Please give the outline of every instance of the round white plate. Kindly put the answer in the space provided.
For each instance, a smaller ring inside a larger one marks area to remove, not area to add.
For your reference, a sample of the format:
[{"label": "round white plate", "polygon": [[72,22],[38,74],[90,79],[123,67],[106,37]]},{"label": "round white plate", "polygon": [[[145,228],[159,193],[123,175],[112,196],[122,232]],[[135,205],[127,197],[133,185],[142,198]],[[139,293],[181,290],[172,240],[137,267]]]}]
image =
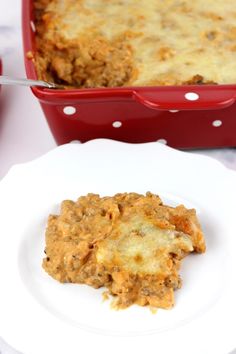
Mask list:
[{"label": "round white plate", "polygon": [[[106,140],[95,140],[84,144],[70,144],[59,147],[33,162],[13,167],[0,184],[0,276],[1,280],[0,297],[0,336],[24,354],[55,354],[101,353],[105,354],[133,352],[140,354],[151,350],[163,354],[177,353],[182,354],[227,354],[236,347],[235,325],[236,319],[236,263],[235,250],[236,246],[235,227],[236,174],[213,159],[178,151],[157,143],[133,145]],[[59,211],[59,204],[64,199],[75,199],[90,192],[102,195],[111,195],[117,192],[132,192],[145,193],[147,190],[160,195],[165,202],[174,206],[181,203],[196,209],[206,236],[207,252],[202,255],[191,255],[184,260],[180,273],[183,280],[183,287],[175,293],[176,305],[172,310],[158,310],[157,314],[152,314],[149,309],[136,306],[120,311],[111,310],[109,301],[102,302],[102,293],[105,289],[97,290],[84,285],[60,284],[47,275],[41,267],[44,247],[44,232],[48,215]]]}]

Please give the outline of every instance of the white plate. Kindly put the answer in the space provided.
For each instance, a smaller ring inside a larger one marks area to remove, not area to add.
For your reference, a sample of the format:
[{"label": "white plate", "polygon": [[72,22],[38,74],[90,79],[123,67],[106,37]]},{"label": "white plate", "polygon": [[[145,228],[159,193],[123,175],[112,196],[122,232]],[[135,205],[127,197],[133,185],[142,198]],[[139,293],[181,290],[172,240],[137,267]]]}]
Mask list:
[{"label": "white plate", "polygon": [[[213,159],[178,151],[156,143],[134,145],[105,140],[96,140],[82,145],[72,144],[61,146],[33,162],[13,167],[0,184],[0,250],[0,275],[1,279],[0,300],[0,335],[13,346],[25,354],[71,354],[100,352],[105,354],[133,352],[137,354],[146,353],[149,349],[162,354],[176,353],[187,354],[226,354],[236,347],[235,327],[236,311],[236,279],[235,275],[236,265],[235,250],[236,246],[235,227],[236,174]],[[196,208],[206,237],[207,251],[204,255],[191,255],[184,260],[181,272],[183,283],[182,289],[176,292],[176,306],[171,310],[160,310],[154,315],[146,308],[134,306],[122,311],[111,310],[108,302],[102,302],[101,290],[96,290],[84,285],[60,284],[48,276],[41,267],[44,247],[44,231],[48,214],[58,212],[59,203],[64,199],[75,199],[79,196],[91,192],[107,195],[126,191],[144,193],[148,190],[158,194],[168,203],[172,205],[183,203],[188,207]]]}]

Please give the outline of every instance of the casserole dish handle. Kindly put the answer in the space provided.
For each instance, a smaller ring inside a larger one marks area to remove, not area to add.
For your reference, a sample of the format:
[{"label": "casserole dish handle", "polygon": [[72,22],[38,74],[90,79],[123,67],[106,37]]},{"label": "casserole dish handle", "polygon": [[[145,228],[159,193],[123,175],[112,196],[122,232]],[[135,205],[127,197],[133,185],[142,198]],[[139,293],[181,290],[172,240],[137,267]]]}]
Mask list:
[{"label": "casserole dish handle", "polygon": [[210,110],[227,108],[235,102],[236,94],[235,86],[227,85],[201,86],[201,90],[198,90],[199,86],[182,86],[177,89],[174,87],[162,87],[162,89],[154,88],[145,88],[133,91],[133,98],[140,103],[152,109],[165,110]]}]

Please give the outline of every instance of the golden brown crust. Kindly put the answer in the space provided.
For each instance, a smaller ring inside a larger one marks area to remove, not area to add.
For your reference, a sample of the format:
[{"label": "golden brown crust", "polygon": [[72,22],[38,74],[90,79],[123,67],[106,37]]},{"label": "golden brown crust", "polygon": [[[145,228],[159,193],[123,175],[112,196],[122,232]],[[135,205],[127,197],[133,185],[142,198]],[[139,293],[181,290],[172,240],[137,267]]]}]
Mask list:
[{"label": "golden brown crust", "polygon": [[[122,38],[118,37],[112,40],[109,40],[102,36],[93,29],[86,33],[82,33],[78,39],[65,39],[55,27],[53,37],[48,39],[47,34],[48,29],[50,28],[54,18],[54,13],[46,10],[46,6],[51,1],[35,1],[37,35],[36,36],[36,68],[39,79],[66,85],[73,87],[105,87],[120,86],[129,81],[133,74],[132,49],[128,42]],[[130,36],[127,32],[126,37]]]},{"label": "golden brown crust", "polygon": [[201,75],[197,75],[199,74],[195,75],[190,79],[184,82],[183,81],[183,85],[216,85],[217,83],[213,81],[205,80],[205,78]]},{"label": "golden brown crust", "polygon": [[43,267],[52,277],[61,282],[83,283],[98,288],[104,286],[108,288],[110,293],[116,296],[116,307],[125,308],[135,303],[142,306],[149,305],[154,307],[169,308],[174,305],[174,290],[181,287],[181,280],[178,273],[182,259],[192,251],[205,252],[205,241],[194,209],[188,210],[182,205],[174,208],[163,205],[161,199],[152,193],[148,193],[144,196],[136,193],[121,193],[111,197],[100,198],[99,195],[91,194],[79,198],[77,202],[67,201],[62,202],[60,216],[51,215],[48,220],[48,225],[46,233],[46,257],[43,261]]},{"label": "golden brown crust", "polygon": [[36,35],[36,50],[34,54],[36,70],[40,79],[53,81],[67,88],[115,87],[124,86],[192,85],[223,84],[235,83],[236,62],[235,58],[236,46],[236,30],[234,13],[232,9],[234,5],[234,0],[228,0],[223,3],[219,0],[200,0],[190,3],[180,0],[169,0],[165,2],[158,0],[150,0],[147,7],[145,0],[140,1],[139,8],[134,0],[65,0],[34,0]]}]

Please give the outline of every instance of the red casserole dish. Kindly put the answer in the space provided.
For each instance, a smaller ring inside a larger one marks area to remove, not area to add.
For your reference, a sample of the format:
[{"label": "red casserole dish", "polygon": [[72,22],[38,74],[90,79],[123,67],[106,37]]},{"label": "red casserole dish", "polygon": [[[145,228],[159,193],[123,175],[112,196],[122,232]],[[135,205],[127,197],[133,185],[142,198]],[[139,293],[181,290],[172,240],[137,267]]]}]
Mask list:
[{"label": "red casserole dish", "polygon": [[[97,138],[108,138],[133,143],[156,141],[160,140],[173,147],[184,148],[228,147],[236,145],[236,85],[214,85],[200,86],[192,85],[190,86],[131,87],[91,89],[58,90],[41,88],[32,88],[33,93],[39,100],[53,135],[58,144],[64,144],[76,139],[82,142]],[[27,59],[27,52],[35,50],[34,41],[35,28],[34,23],[33,5],[31,0],[23,0],[23,35],[26,71],[28,78],[37,79],[36,71],[32,60]]]}]

